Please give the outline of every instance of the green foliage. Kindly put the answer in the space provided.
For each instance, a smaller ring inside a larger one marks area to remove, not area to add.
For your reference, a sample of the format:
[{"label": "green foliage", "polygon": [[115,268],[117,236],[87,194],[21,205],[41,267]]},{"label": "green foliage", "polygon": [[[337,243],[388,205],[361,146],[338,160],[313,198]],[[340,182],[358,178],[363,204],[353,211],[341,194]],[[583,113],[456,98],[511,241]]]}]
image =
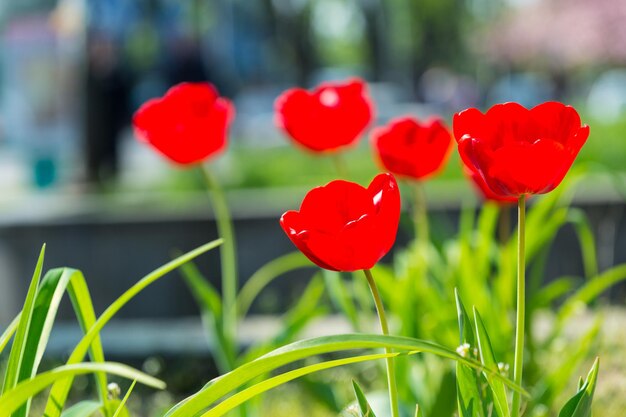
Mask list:
[{"label": "green foliage", "polygon": [[[221,415],[241,403],[240,399],[244,401],[268,389],[298,377],[321,370],[356,362],[384,358],[390,354],[354,355],[340,360],[321,361],[315,365],[300,367],[269,379],[256,382],[257,378],[278,369],[301,360],[325,354],[367,349],[379,349],[383,348],[394,349],[397,353],[392,354],[424,352],[459,362],[501,381],[508,387],[524,394],[528,395],[524,390],[497,372],[486,368],[476,360],[459,356],[456,352],[435,343],[412,338],[365,334],[345,334],[341,335],[326,336],[295,342],[273,351],[259,358],[244,364],[230,372],[210,381],[200,391],[180,402],[166,413],[166,417],[182,417],[190,415]],[[224,398],[230,393],[247,386],[243,391]],[[228,407],[221,404],[234,397],[238,399],[228,401]],[[211,407],[219,410],[214,414]],[[210,410],[202,414],[208,407]]]},{"label": "green foliage", "polygon": [[133,390],[136,384],[137,380],[134,380],[128,390],[124,397],[119,403],[112,417],[116,417],[129,416],[129,414],[125,407],[125,405]]},{"label": "green foliage", "polygon": [[[24,417],[28,415],[31,401],[36,395],[50,387],[46,416],[83,417],[99,413],[105,417],[129,416],[124,405],[135,383],[122,401],[108,398],[106,374],[113,374],[158,389],[165,389],[165,384],[161,381],[125,365],[105,361],[99,334],[103,326],[130,300],[149,285],[169,272],[196,257],[218,246],[222,240],[216,240],[189,252],[150,273],[124,293],[106,309],[100,317],[96,318],[87,284],[82,272],[69,268],[52,269],[41,279],[45,248],[41,251],[22,310],[0,337],[0,353],[12,341],[0,397],[0,417]],[[38,372],[62,297],[66,292],[69,296],[76,316],[84,335],[66,364],[44,372]],[[93,373],[100,398],[98,401],[83,401],[64,411],[67,394],[75,376]],[[86,353],[90,354],[91,363],[82,363]]]},{"label": "green foliage", "polygon": [[352,381],[354,392],[356,397],[359,410],[361,414],[360,417],[377,417],[368,402],[366,397],[363,391],[356,381]]},{"label": "green foliage", "polygon": [[[0,400],[0,417],[28,417],[32,398],[49,388],[45,412],[46,417],[70,417],[100,415],[107,417],[131,416],[125,405],[137,382],[163,390],[163,382],[123,365],[106,361],[98,333],[139,292],[178,267],[200,308],[205,327],[214,342],[213,353],[222,375],[167,411],[164,417],[221,416],[238,409],[243,417],[247,412],[242,406],[277,386],[326,370],[373,361],[379,364],[392,357],[396,360],[399,391],[403,405],[417,404],[415,416],[510,417],[512,410],[509,403],[512,392],[524,394],[525,415],[533,415],[541,405],[560,417],[590,417],[598,370],[598,360],[573,397],[559,410],[558,403],[578,367],[588,358],[601,325],[600,318],[587,331],[569,343],[567,351],[559,350],[567,327],[580,307],[590,305],[608,288],[626,279],[626,264],[599,271],[594,236],[583,211],[569,207],[573,186],[579,179],[582,171],[570,175],[570,185],[563,185],[550,195],[533,197],[526,221],[528,281],[526,333],[528,337],[523,381],[529,392],[508,379],[507,364],[513,361],[512,349],[515,330],[510,321],[515,309],[516,234],[496,239],[507,210],[488,203],[477,212],[472,205],[462,209],[458,235],[435,242],[415,242],[395,253],[392,266],[378,266],[372,270],[397,337],[362,333],[338,335],[295,341],[312,319],[328,313],[332,304],[359,333],[370,321],[373,305],[361,273],[347,275],[326,271],[315,273],[303,293],[282,318],[282,329],[262,343],[241,353],[233,338],[235,325],[224,317],[244,318],[258,295],[274,280],[292,270],[312,266],[302,254],[295,252],[271,261],[250,277],[233,300],[226,303],[212,283],[189,261],[221,244],[220,239],[180,256],[142,278],[96,317],[85,278],[80,271],[66,268],[50,270],[41,280],[44,254],[42,250],[21,311],[0,337],[0,354],[11,342]],[[83,334],[65,365],[42,373],[39,369],[63,294],[68,293]],[[546,260],[556,234],[568,224],[576,231],[584,273],[578,277],[566,276],[544,283]],[[93,374],[99,398],[66,408],[66,400],[76,375]],[[134,380],[123,399],[108,397],[106,373]],[[356,381],[352,384],[361,416],[375,417],[365,394]],[[548,310],[555,322],[540,338],[534,328],[537,315]],[[323,392],[312,382],[308,389],[320,391],[332,409],[340,408],[329,386]],[[329,173],[312,171],[315,178]],[[378,349],[389,349],[389,353],[377,353]],[[473,307],[467,311],[462,300]],[[92,362],[84,363],[87,353]]]},{"label": "green foliage", "polygon": [[[458,236],[424,248],[414,244],[396,254],[392,267],[378,267],[374,272],[380,287],[384,302],[398,326],[392,333],[434,341],[446,346],[466,344],[479,350],[481,361],[486,368],[497,369],[499,360],[504,370],[512,361],[514,329],[510,321],[515,305],[516,233],[501,244],[495,236],[503,212],[496,206],[487,204],[477,213],[469,208],[462,211]],[[533,197],[527,219],[527,258],[529,273],[526,332],[528,341],[524,373],[525,386],[532,387],[532,396],[526,405],[528,415],[538,404],[547,405],[552,412],[557,413],[556,403],[576,369],[588,356],[598,330],[596,326],[571,343],[572,348],[562,353],[560,347],[568,321],[580,306],[592,303],[609,287],[626,279],[626,265],[620,265],[598,273],[594,239],[583,211],[567,207],[575,185],[583,171],[571,174],[570,182],[549,195]],[[508,396],[501,387],[457,363],[457,404],[462,417],[489,416],[491,406],[499,416],[508,416]],[[543,279],[546,257],[557,232],[567,224],[573,225],[579,239],[585,275],[580,277],[562,277],[544,285]],[[420,389],[400,389],[405,403],[419,403],[425,415],[450,416],[432,407],[439,402],[435,397],[445,395],[438,381],[443,380],[449,371],[447,367],[429,365],[428,378],[419,382]],[[399,375],[399,386],[416,387],[414,376],[425,365],[419,361],[403,362],[407,369]],[[534,330],[537,314],[547,310],[557,310],[556,320],[545,335]],[[459,299],[468,300],[475,306],[474,326]],[[457,303],[457,321],[448,307]],[[461,328],[460,339],[455,327]],[[486,322],[477,314],[484,313]],[[543,363],[549,356],[551,363]]]},{"label": "green foliage", "polygon": [[98,401],[82,401],[65,410],[60,417],[89,417],[96,414],[102,407],[102,403]]},{"label": "green foliage", "polygon": [[[107,362],[104,363],[83,363],[61,366],[49,371],[41,373],[36,376],[17,385],[13,389],[6,391],[0,399],[0,417],[9,417],[31,398],[44,390],[53,384],[71,377],[72,378],[78,375],[100,373],[104,372],[130,379],[136,380],[141,383],[148,386],[159,389],[165,389],[165,383],[122,364]],[[107,409],[102,406],[101,411],[105,414]]]},{"label": "green foliage", "polygon": [[579,387],[578,391],[565,405],[561,410],[558,417],[591,417],[592,414],[591,409],[591,405],[596,385],[599,366],[599,359],[596,360],[585,381]]}]

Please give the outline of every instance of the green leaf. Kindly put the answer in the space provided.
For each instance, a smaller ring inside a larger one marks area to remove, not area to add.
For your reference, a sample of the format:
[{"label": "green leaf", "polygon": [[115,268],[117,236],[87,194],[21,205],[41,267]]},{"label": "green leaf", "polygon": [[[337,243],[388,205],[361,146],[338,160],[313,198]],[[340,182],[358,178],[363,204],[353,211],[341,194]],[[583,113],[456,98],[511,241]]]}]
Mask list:
[{"label": "green leaf", "polygon": [[269,341],[256,346],[252,346],[243,356],[239,361],[240,364],[248,362],[281,346],[294,341],[297,336],[306,326],[312,320],[328,312],[327,307],[319,305],[325,290],[324,282],[321,278],[320,274],[316,274],[306,287],[302,295],[298,299],[296,305],[292,307],[282,316],[281,321],[283,325],[277,334],[273,335]]},{"label": "green leaf", "polygon": [[484,407],[482,398],[480,393],[479,386],[480,381],[475,370],[463,364],[457,363],[456,368],[457,396],[457,405],[461,417],[481,417],[485,415],[483,408]]},{"label": "green leaf", "polygon": [[[486,415],[485,408],[480,389],[481,382],[480,377],[476,370],[463,364],[457,362],[456,367],[457,397],[457,404],[461,417],[482,417]],[[459,344],[463,346],[466,342],[469,346],[476,346],[475,341],[475,336],[472,324],[467,313],[457,290],[455,288],[455,294],[460,337]]]},{"label": "green leaf", "polygon": [[428,380],[428,384],[433,386],[434,390],[434,400],[430,405],[428,411],[428,415],[439,416],[452,416],[456,415],[458,390],[454,380],[456,380],[454,371],[452,371],[447,366],[445,372],[439,380],[439,383],[435,385]]},{"label": "green leaf", "polygon": [[570,208],[568,215],[568,221],[574,225],[580,244],[580,246],[585,274],[586,279],[590,279],[598,274],[598,265],[596,253],[596,245],[594,235],[585,212],[580,209]]},{"label": "green leaf", "polygon": [[0,355],[13,336],[18,326],[21,317],[21,313],[16,316],[5,330],[1,336],[0,334]]},{"label": "green leaf", "polygon": [[83,401],[76,404],[68,409],[62,413],[61,417],[90,417],[102,408],[102,403],[95,401]]},{"label": "green leaf", "polygon": [[574,277],[562,277],[557,279],[556,279],[535,292],[528,302],[529,306],[528,310],[533,311],[542,308],[550,307],[554,301],[568,293],[574,286]]},{"label": "green leaf", "polygon": [[222,311],[222,304],[220,294],[210,282],[206,280],[193,262],[188,262],[180,266],[180,272],[183,278],[190,289],[193,297],[196,299],[197,304],[208,311],[217,318],[221,319]]},{"label": "green leaf", "polygon": [[496,204],[487,204],[483,205],[478,218],[476,234],[477,242],[476,249],[474,252],[474,259],[477,269],[477,273],[473,278],[480,280],[482,284],[486,283],[489,276],[488,270],[491,265],[491,255],[494,244],[495,231],[498,224],[498,220],[504,210],[511,210],[507,207],[501,207]]},{"label": "green leaf", "polygon": [[166,384],[159,380],[125,365],[117,363],[81,363],[77,364],[60,366],[50,371],[39,374],[33,378],[22,382],[17,385],[12,389],[5,392],[0,398],[0,417],[8,417],[25,403],[25,402],[57,381],[62,380],[79,375],[97,372],[104,372],[129,379],[135,379],[142,384],[159,389],[164,389]]},{"label": "green leaf", "polygon": [[167,412],[166,417],[186,417],[190,415],[196,415],[230,392],[239,388],[258,377],[290,363],[313,356],[326,353],[364,349],[388,348],[403,352],[423,352],[435,354],[441,357],[458,361],[473,367],[501,380],[508,386],[524,394],[528,395],[523,389],[498,373],[484,368],[480,363],[471,359],[460,357],[456,352],[431,342],[411,338],[391,336],[364,334],[344,334],[340,335],[325,336],[299,341],[278,349],[263,356],[209,382],[205,387],[195,394],[179,403]]},{"label": "green leaf", "polygon": [[476,346],[475,341],[475,334],[473,330],[471,322],[464,306],[461,299],[457,289],[455,288],[454,292],[455,296],[457,312],[457,317],[459,328],[459,344],[462,345],[467,342],[471,346]]},{"label": "green leaf", "polygon": [[[95,321],[95,315],[90,295],[84,277],[80,271],[68,268],[58,268],[50,271],[46,274],[39,285],[25,347],[25,351],[20,368],[19,382],[36,376],[40,363],[45,351],[58,309],[62,297],[67,290],[69,294],[81,328],[85,332]],[[101,401],[107,405],[107,380],[104,374],[100,373],[95,375]],[[94,362],[104,362],[104,355],[100,341],[98,337],[91,346],[91,357]],[[30,400],[16,412],[13,417],[27,417],[30,406]]]},{"label": "green leaf", "polygon": [[377,417],[368,402],[366,397],[361,388],[355,380],[352,381],[354,391],[361,414],[361,417]]},{"label": "green leaf", "polygon": [[626,264],[621,264],[606,271],[594,278],[590,280],[565,302],[559,311],[558,318],[562,321],[571,316],[578,305],[584,305],[589,303],[613,285],[626,279]]},{"label": "green leaf", "polygon": [[[153,271],[144,277],[125,292],[107,308],[91,327],[75,348],[67,362],[68,366],[82,361],[93,342],[99,337],[99,333],[104,326],[114,317],[116,313],[138,294],[151,284],[168,273],[185,263],[208,251],[217,247],[222,243],[222,239],[218,239],[199,247],[169,262]],[[45,410],[46,417],[58,417],[61,413],[74,378],[70,374],[70,377],[55,382],[51,389],[48,401]]]},{"label": "green leaf", "polygon": [[294,252],[281,256],[269,262],[256,271],[246,282],[243,286],[238,296],[237,303],[240,316],[243,317],[248,313],[250,307],[260,292],[270,283],[278,277],[290,271],[301,268],[310,267],[314,267],[310,260],[299,251]]},{"label": "green leaf", "polygon": [[133,390],[137,382],[137,380],[133,380],[133,381],[126,394],[118,406],[114,414],[113,413],[113,417],[119,417],[122,412],[125,408],[125,405]]},{"label": "green leaf", "polygon": [[603,322],[602,317],[597,317],[592,326],[577,340],[568,344],[569,348],[564,352],[560,354],[559,362],[553,365],[541,383],[537,384],[533,398],[542,403],[547,404],[552,403],[559,394],[563,391],[571,377],[577,367],[584,359],[588,357],[592,347],[596,341]]},{"label": "green leaf", "polygon": [[[95,315],[87,285],[81,272],[67,268],[50,270],[43,279],[38,288],[28,333],[24,356],[20,368],[20,381],[31,377],[35,375],[44,352],[59,304],[61,297],[67,289],[80,325],[84,333],[95,321]],[[91,359],[95,362],[105,362],[99,337],[95,337],[90,349]],[[20,316],[19,314],[3,334],[0,347],[4,347],[16,329]],[[98,373],[96,379],[102,401],[107,402],[106,376]],[[28,414],[28,401],[24,408],[20,409],[17,413]]]},{"label": "green leaf", "polygon": [[220,373],[225,373],[232,369],[235,363],[234,350],[223,331],[222,308],[223,308],[220,294],[215,288],[202,274],[193,262],[188,262],[180,266],[180,272],[182,276],[197,304],[201,312],[201,317],[207,338],[213,342],[210,346]]},{"label": "green leaf", "polygon": [[333,385],[328,383],[328,379],[320,378],[319,379],[311,377],[302,378],[299,382],[299,385],[306,391],[306,395],[310,395],[311,399],[327,409],[334,414],[338,414],[342,411],[343,399],[338,398],[340,394]]},{"label": "green leaf", "polygon": [[359,356],[342,359],[323,362],[289,371],[274,377],[266,379],[229,397],[201,415],[201,417],[218,417],[227,413],[250,399],[271,389],[303,376],[316,372],[340,366],[385,358],[400,355],[397,353],[389,354],[376,354]]},{"label": "green leaf", "polygon": [[[96,316],[93,305],[92,300],[84,275],[81,271],[69,268],[63,268],[63,276],[69,275],[69,282],[67,288],[68,293],[80,327],[83,333],[87,334],[89,330],[96,322]],[[104,363],[105,359],[100,337],[99,335],[95,335],[90,345],[89,350],[91,361],[97,363]],[[103,373],[94,373],[95,380],[101,402],[106,406],[108,401],[107,376]]]},{"label": "green leaf", "polygon": [[15,334],[13,343],[7,365],[3,387],[0,393],[1,394],[12,389],[18,384],[23,358],[27,353],[26,348],[28,334],[35,305],[37,290],[42,271],[45,252],[45,245],[43,245],[36,266],[27,294],[25,302]]},{"label": "green leaf", "polygon": [[[474,307],[474,314],[478,346],[482,364],[488,369],[498,372],[498,364],[495,357],[489,337],[479,312]],[[510,414],[505,387],[501,380],[495,379],[491,374],[484,374],[487,380],[492,393],[495,407],[500,417],[508,417]]]},{"label": "green leaf", "polygon": [[326,287],[332,303],[350,322],[355,331],[360,331],[360,324],[357,309],[353,300],[350,296],[345,284],[339,272],[326,270],[321,270],[326,283]]},{"label": "green leaf", "polygon": [[579,390],[565,405],[559,413],[558,417],[592,417],[592,412],[591,407],[596,385],[599,366],[599,360],[597,357],[584,383]]}]

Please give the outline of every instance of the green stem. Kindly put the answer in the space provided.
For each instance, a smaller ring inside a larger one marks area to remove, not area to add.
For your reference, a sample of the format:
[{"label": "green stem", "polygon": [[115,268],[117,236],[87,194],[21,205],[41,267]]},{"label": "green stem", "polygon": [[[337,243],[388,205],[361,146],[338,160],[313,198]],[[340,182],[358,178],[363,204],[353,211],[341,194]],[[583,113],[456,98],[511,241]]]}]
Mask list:
[{"label": "green stem", "polygon": [[498,231],[498,236],[500,243],[504,245],[508,240],[510,236],[511,218],[511,207],[505,204],[499,206]]},{"label": "green stem", "polygon": [[335,154],[331,156],[337,175],[343,179],[347,179],[348,177],[348,170],[344,159],[340,153],[335,153]]},{"label": "green stem", "polygon": [[427,247],[429,243],[429,225],[427,213],[427,203],[423,185],[421,181],[414,181],[414,203],[413,212],[414,216],[415,236],[421,247]]},{"label": "green stem", "polygon": [[212,201],[219,235],[224,241],[220,251],[222,274],[221,273],[223,298],[222,319],[224,337],[228,344],[226,351],[232,362],[230,367],[234,366],[234,358],[236,357],[237,341],[237,290],[238,286],[236,248],[233,224],[229,209],[223,192],[218,182],[208,167],[203,164],[202,169],[208,188],[212,193]]},{"label": "green stem", "polygon": [[[525,324],[525,205],[526,195],[520,195],[518,202],[518,257],[517,280],[517,311],[514,368],[514,381],[520,387],[522,385],[524,340]],[[521,394],[514,390],[512,400],[512,410],[511,417],[518,417],[520,414]]]},{"label": "green stem", "polygon": [[[388,386],[392,417],[399,417],[398,392],[396,382],[394,361],[393,357],[386,358]],[[373,297],[378,315],[383,335],[389,335],[389,329],[383,304],[374,279],[370,270],[364,270],[365,275]],[[392,349],[386,348],[385,353],[392,353]]]}]

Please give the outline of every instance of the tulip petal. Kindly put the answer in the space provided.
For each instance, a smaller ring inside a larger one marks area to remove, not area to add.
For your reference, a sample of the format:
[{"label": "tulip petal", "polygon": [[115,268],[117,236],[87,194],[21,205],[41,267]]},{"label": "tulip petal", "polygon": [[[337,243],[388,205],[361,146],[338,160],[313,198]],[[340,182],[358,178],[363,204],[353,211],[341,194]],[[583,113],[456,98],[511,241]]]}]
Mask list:
[{"label": "tulip petal", "polygon": [[277,126],[285,131],[296,144],[314,152],[331,152],[354,143],[367,127],[371,121],[373,112],[373,105],[365,91],[365,84],[362,80],[357,79],[344,83],[322,83],[312,92],[297,88],[288,90],[278,97],[275,104]]},{"label": "tulip petal", "polygon": [[562,179],[561,175],[569,169],[573,160],[570,154],[559,142],[547,139],[541,139],[532,144],[522,142],[509,146],[503,147],[494,153],[492,165],[488,167],[485,179],[492,189],[498,187],[506,191],[507,195],[540,194],[548,192],[555,188]]},{"label": "tulip petal", "polygon": [[448,130],[440,120],[436,119],[424,124],[412,118],[406,117],[393,120],[385,127],[376,129],[371,136],[375,152],[384,168],[398,175],[414,179],[423,180],[437,173],[445,164],[451,152],[452,139]]},{"label": "tulip petal", "polygon": [[311,226],[318,230],[323,230],[328,232],[333,230],[337,232],[343,228],[348,222],[356,220],[364,214],[371,210],[372,205],[370,196],[366,189],[359,185],[351,182],[340,180],[330,182],[325,186],[313,188],[304,199],[300,208],[300,212],[308,216],[311,222]]},{"label": "tulip petal", "polygon": [[391,174],[379,174],[372,182],[367,189],[350,182],[338,180],[312,190],[305,196],[299,212],[289,210],[280,219],[281,226],[293,243],[313,262],[323,268],[342,271],[353,271],[371,268],[389,251],[395,240],[400,214],[400,197],[396,181]]},{"label": "tulip petal", "polygon": [[531,111],[533,117],[533,121],[540,127],[541,131],[542,137],[549,137],[560,142],[566,147],[568,144],[568,140],[576,135],[581,126],[581,121],[579,115],[573,107],[557,102],[546,102],[534,107]]},{"label": "tulip petal", "polygon": [[375,215],[377,220],[375,233],[380,242],[381,253],[380,258],[389,251],[395,242],[400,217],[401,207],[401,201],[399,187],[393,175],[387,173],[383,173],[376,176],[368,188],[374,205]]},{"label": "tulip petal", "polygon": [[138,139],[149,144],[158,152],[173,162],[184,165],[198,163],[216,154],[225,148],[228,127],[233,118],[234,108],[231,102],[223,98],[219,98],[217,91],[210,83],[183,83],[173,87],[161,98],[149,100],[133,115],[133,123],[135,134]]},{"label": "tulip petal", "polygon": [[300,220],[301,218],[300,213],[293,211],[288,211],[281,216],[280,222],[281,226],[292,242],[307,258],[317,265],[325,269],[338,271],[338,269],[327,263],[315,255],[315,251],[310,248],[311,242],[311,232],[307,229],[305,224]]},{"label": "tulip petal", "polygon": [[589,133],[589,127],[580,125],[580,118],[574,108],[555,102],[547,102],[528,110],[517,103],[507,103],[495,105],[483,116],[478,110],[470,109],[455,115],[454,124],[454,133],[458,143],[459,152],[464,163],[476,176],[478,186],[483,179],[489,189],[501,198],[517,197],[523,194],[539,194],[548,192],[557,187],[568,171]]}]

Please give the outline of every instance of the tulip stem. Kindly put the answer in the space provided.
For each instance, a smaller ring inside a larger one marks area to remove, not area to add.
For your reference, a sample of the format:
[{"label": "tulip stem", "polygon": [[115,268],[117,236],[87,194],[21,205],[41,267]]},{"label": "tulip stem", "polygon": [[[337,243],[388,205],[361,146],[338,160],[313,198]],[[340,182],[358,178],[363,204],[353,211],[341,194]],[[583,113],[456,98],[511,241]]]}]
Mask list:
[{"label": "tulip stem", "polygon": [[222,320],[224,338],[228,346],[224,346],[228,357],[228,368],[232,369],[236,355],[237,343],[237,308],[236,304],[238,283],[237,272],[237,267],[236,248],[233,224],[230,212],[223,191],[219,185],[219,183],[207,165],[202,165],[202,171],[208,187],[212,194],[212,201],[218,233],[224,242],[220,249],[222,291],[223,297]]},{"label": "tulip stem", "polygon": [[[392,417],[399,417],[398,392],[396,382],[394,361],[393,357],[387,357],[386,360],[387,374],[391,413]],[[383,303],[382,302],[377,286],[370,270],[364,270],[364,272],[374,300],[381,328],[384,335],[389,335],[389,330]],[[386,353],[392,353],[392,349],[385,348]]]},{"label": "tulip stem", "polygon": [[415,232],[415,237],[417,241],[422,248],[428,247],[430,237],[429,236],[429,225],[427,211],[427,202],[424,187],[421,181],[415,181],[414,186],[414,206],[413,208]]},{"label": "tulip stem", "polygon": [[[514,382],[520,387],[522,383],[525,321],[525,209],[526,197],[523,193],[519,198],[518,203],[518,254],[517,277],[517,310],[516,329],[515,346],[514,369]],[[511,417],[516,417],[520,416],[521,394],[514,390],[512,400],[512,408]]]},{"label": "tulip stem", "polygon": [[348,170],[344,159],[341,154],[337,153],[331,156],[337,175],[343,179],[347,179],[348,177]]},{"label": "tulip stem", "polygon": [[498,231],[498,238],[501,244],[505,244],[508,240],[510,236],[511,220],[511,207],[505,204],[499,206]]}]

